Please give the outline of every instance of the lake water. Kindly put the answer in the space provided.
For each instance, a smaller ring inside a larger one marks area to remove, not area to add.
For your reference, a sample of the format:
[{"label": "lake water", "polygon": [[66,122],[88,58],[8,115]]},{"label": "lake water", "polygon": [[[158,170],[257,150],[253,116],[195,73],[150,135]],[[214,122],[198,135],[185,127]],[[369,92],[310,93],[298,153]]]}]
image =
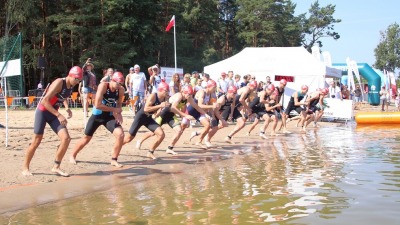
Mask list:
[{"label": "lake water", "polygon": [[280,136],[264,142],[252,143],[239,154],[217,154],[204,160],[186,160],[187,165],[185,170],[175,174],[159,176],[155,179],[147,179],[141,182],[116,186],[109,190],[23,210],[14,214],[0,217],[1,224],[223,224],[382,224],[400,224],[400,130],[388,127],[356,127],[352,125],[339,125],[310,130],[306,134],[294,133],[287,136]]}]

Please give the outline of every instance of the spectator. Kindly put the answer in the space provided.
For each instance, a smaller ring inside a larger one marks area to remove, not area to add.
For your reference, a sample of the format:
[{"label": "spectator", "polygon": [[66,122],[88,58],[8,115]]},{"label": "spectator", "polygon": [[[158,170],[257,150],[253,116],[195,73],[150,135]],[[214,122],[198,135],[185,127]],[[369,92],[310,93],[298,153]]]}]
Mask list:
[{"label": "spectator", "polygon": [[271,84],[272,83],[271,80],[270,76],[266,76],[266,81],[265,85],[267,86]]},{"label": "spectator", "polygon": [[188,73],[187,72],[184,76],[184,77],[181,84],[181,90],[185,87],[191,85],[190,83],[191,79],[191,75]]},{"label": "spectator", "polygon": [[220,79],[218,80],[217,89],[217,93],[218,93],[217,97],[219,97],[226,93],[227,93],[228,88],[229,86],[229,82],[227,78],[227,74],[224,72],[222,72],[221,75]]},{"label": "spectator", "polygon": [[202,79],[198,79],[197,82],[197,83],[194,89],[195,91],[196,92],[200,90],[204,89],[201,84],[202,84],[203,80]]},{"label": "spectator", "polygon": [[89,101],[90,100],[94,101],[97,89],[97,82],[95,74],[93,72],[94,66],[91,62],[91,58],[88,58],[86,62],[82,67],[83,71],[83,82],[80,82],[79,85],[78,90],[84,101],[85,102],[83,106],[84,108],[84,112],[86,117],[88,117],[88,113]]},{"label": "spectator", "polygon": [[347,87],[348,86],[344,85],[342,86],[341,95],[341,100],[345,99],[349,100],[347,99],[350,99],[350,92]]},{"label": "spectator", "polygon": [[354,91],[354,97],[355,107],[358,107],[360,104],[362,96],[362,89],[361,91],[360,86],[357,85],[355,90]]},{"label": "spectator", "polygon": [[153,86],[152,87],[151,89],[152,89],[151,93],[157,93],[157,89],[159,84],[160,84],[162,80],[160,74],[159,76],[159,71],[158,64],[157,64],[148,68],[148,71],[150,76],[149,85]]},{"label": "spectator", "polygon": [[341,89],[337,86],[336,86],[334,81],[332,81],[331,83],[330,81],[329,93],[329,97],[332,98],[341,99]]},{"label": "spectator", "polygon": [[250,75],[246,75],[244,76],[243,77],[243,82],[242,82],[240,87],[244,87],[248,85],[246,84],[248,84],[251,77]]},{"label": "spectator", "polygon": [[201,87],[204,89],[208,88],[207,87],[207,83],[210,79],[210,75],[206,73],[205,73],[203,77],[203,79],[201,83]]},{"label": "spectator", "polygon": [[241,81],[240,80],[241,76],[238,74],[236,74],[234,78],[234,85],[238,90],[241,86]]},{"label": "spectator", "polygon": [[385,86],[382,86],[382,88],[380,92],[379,91],[382,108],[381,111],[385,111],[385,105],[386,107],[386,112],[388,109],[388,104],[389,106],[388,99],[388,95],[389,95],[388,91],[387,91]]},{"label": "spectator", "polygon": [[190,80],[190,83],[194,89],[195,85],[196,86],[197,81],[199,78],[199,73],[197,71],[193,71],[192,74],[192,76]]},{"label": "spectator", "polygon": [[129,85],[132,99],[136,98],[137,96],[137,99],[135,103],[135,112],[137,112],[144,103],[145,95],[147,88],[146,75],[142,72],[140,72],[140,66],[136,64],[133,68],[134,69],[134,73],[129,76]]},{"label": "spectator", "polygon": [[227,77],[228,83],[228,87],[235,85],[234,84],[234,78],[233,80],[234,75],[233,71],[228,71],[228,76]]},{"label": "spectator", "polygon": [[172,76],[172,79],[169,84],[170,96],[174,95],[176,93],[180,92],[181,88],[181,84],[180,80],[179,75],[180,74],[176,73]]},{"label": "spectator", "polygon": [[43,87],[42,82],[40,81],[37,86],[37,89],[41,90]]}]

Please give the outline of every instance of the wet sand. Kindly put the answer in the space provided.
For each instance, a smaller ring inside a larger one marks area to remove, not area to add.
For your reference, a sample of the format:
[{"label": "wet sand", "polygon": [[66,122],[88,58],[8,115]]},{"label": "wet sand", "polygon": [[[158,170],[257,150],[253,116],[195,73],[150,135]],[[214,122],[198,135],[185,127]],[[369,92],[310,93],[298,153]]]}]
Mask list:
[{"label": "wet sand", "polygon": [[[257,143],[264,142],[258,135],[260,124],[254,129],[250,137],[244,134],[250,129],[248,125],[232,139],[238,144],[232,145],[222,141],[235,125],[231,123],[228,128],[221,129],[213,139],[214,148],[207,150],[200,149],[187,141],[192,131],[201,129],[201,127],[187,128],[174,149],[180,155],[174,156],[166,154],[165,150],[172,137],[174,131],[165,124],[163,128],[166,134],[166,138],[159,147],[155,154],[160,159],[152,160],[146,157],[147,151],[154,138],[150,138],[142,146],[142,150],[135,150],[136,141],[148,130],[142,127],[134,140],[123,147],[118,161],[123,164],[124,168],[115,168],[110,165],[111,149],[114,143],[114,138],[104,127],[100,127],[96,132],[92,140],[81,152],[77,157],[78,165],[69,164],[68,159],[72,149],[75,144],[83,134],[83,127],[84,121],[82,109],[75,109],[73,118],[68,121],[68,128],[72,140],[60,167],[72,176],[63,178],[51,172],[54,160],[55,152],[59,143],[59,139],[47,125],[43,140],[36,152],[31,164],[31,170],[33,176],[26,177],[21,174],[25,151],[30,143],[33,132],[33,124],[34,110],[9,110],[9,134],[8,147],[5,147],[5,129],[0,129],[1,168],[0,173],[0,198],[2,202],[0,213],[4,213],[35,206],[97,191],[106,190],[115,185],[119,185],[129,182],[131,183],[179,172],[190,166],[195,166],[195,162],[221,160],[233,157],[240,157],[239,150],[247,148],[257,146]],[[127,109],[123,114],[124,118],[123,127],[126,133],[134,118]],[[296,122],[292,122],[287,126],[292,133],[300,133],[300,128],[295,127]],[[311,124],[309,129],[320,129],[326,126],[338,126],[338,123],[320,123],[320,128],[314,128]],[[5,124],[5,111],[1,110],[0,123]],[[378,111],[377,106],[366,110]],[[270,137],[270,140],[281,137]]]}]

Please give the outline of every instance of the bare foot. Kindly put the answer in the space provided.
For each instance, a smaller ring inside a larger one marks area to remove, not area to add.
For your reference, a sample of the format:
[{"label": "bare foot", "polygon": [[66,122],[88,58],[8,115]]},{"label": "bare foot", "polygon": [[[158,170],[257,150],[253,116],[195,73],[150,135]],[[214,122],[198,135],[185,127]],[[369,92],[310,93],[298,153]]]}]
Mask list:
[{"label": "bare foot", "polygon": [[69,174],[65,172],[64,172],[59,168],[54,167],[50,170],[55,173],[56,173],[61,176],[68,177],[69,177]]},{"label": "bare foot", "polygon": [[114,160],[112,160],[111,163],[111,165],[116,167],[119,168],[123,167],[123,165]]},{"label": "bare foot", "polygon": [[191,142],[193,138],[199,135],[197,131],[193,132],[192,132],[189,140],[189,144]]},{"label": "bare foot", "polygon": [[234,142],[228,137],[226,137],[225,140],[226,143],[235,144],[235,142]]},{"label": "bare foot", "polygon": [[33,176],[33,174],[27,169],[26,169],[21,172],[23,176]]},{"label": "bare foot", "polygon": [[142,142],[141,140],[138,140],[136,144],[136,148],[137,150],[141,150],[141,146]]},{"label": "bare foot", "polygon": [[264,133],[260,133],[259,135],[261,138],[262,139],[268,139],[266,135]]},{"label": "bare foot", "polygon": [[270,136],[278,136],[280,135],[274,132],[271,132]]},{"label": "bare foot", "polygon": [[174,151],[170,149],[167,149],[166,152],[168,154],[176,155],[179,154]]},{"label": "bare foot", "polygon": [[287,134],[289,134],[292,133],[287,130],[283,130],[282,133]]},{"label": "bare foot", "polygon": [[156,159],[158,158],[156,157],[155,157],[153,153],[154,153],[154,151],[152,152],[149,151],[147,154],[147,158],[148,157],[155,160]]},{"label": "bare foot", "polygon": [[199,142],[198,141],[195,145],[199,147],[200,148],[207,150],[207,146],[206,146]]},{"label": "bare foot", "polygon": [[246,136],[250,136],[250,132],[248,132],[247,131]]},{"label": "bare foot", "polygon": [[209,141],[205,141],[205,146],[206,144],[207,148],[212,148],[213,146]]},{"label": "bare foot", "polygon": [[77,162],[75,158],[71,155],[69,159],[69,162],[72,164],[77,165]]}]

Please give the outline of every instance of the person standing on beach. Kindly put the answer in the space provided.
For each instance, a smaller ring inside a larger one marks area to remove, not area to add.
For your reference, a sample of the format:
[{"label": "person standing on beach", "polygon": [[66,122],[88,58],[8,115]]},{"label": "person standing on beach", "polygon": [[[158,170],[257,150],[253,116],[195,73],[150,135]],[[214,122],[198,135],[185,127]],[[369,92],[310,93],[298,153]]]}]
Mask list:
[{"label": "person standing on beach", "polygon": [[132,124],[127,134],[124,139],[123,143],[124,145],[132,141],[135,137],[139,129],[143,126],[147,128],[157,136],[156,140],[151,147],[147,155],[149,158],[156,159],[154,155],[155,150],[161,143],[165,137],[165,133],[161,127],[152,117],[154,113],[159,110],[166,107],[170,106],[170,103],[168,103],[167,98],[169,95],[169,86],[166,82],[162,82],[158,84],[156,92],[149,95],[146,101],[144,106],[138,111]]},{"label": "person standing on beach", "polygon": [[92,100],[92,102],[95,98],[95,96],[97,88],[97,83],[95,74],[93,72],[94,66],[91,61],[91,58],[88,58],[86,62],[82,67],[83,71],[83,82],[80,83],[79,86],[78,90],[81,96],[82,96],[82,100],[85,102],[83,108],[84,106],[84,112],[86,117],[88,116],[89,98],[93,99]]},{"label": "person standing on beach", "polygon": [[89,143],[98,127],[102,125],[106,127],[115,137],[115,142],[112,153],[111,161],[111,165],[118,167],[122,167],[122,165],[117,162],[118,157],[121,150],[124,137],[124,133],[121,125],[123,121],[122,114],[122,103],[125,89],[124,88],[124,75],[120,72],[115,72],[112,76],[110,82],[103,82],[99,85],[91,117],[89,119],[84,132],[85,136],[82,137],[73,148],[70,158],[70,162],[77,165],[76,158],[78,153]]},{"label": "person standing on beach", "polygon": [[[46,123],[48,123],[52,129],[60,138],[60,143],[57,150],[54,162],[54,165],[51,171],[62,176],[69,176],[69,174],[61,170],[60,165],[68,147],[71,139],[67,129],[67,119],[72,118],[72,112],[68,106],[67,100],[71,95],[74,86],[81,82],[83,77],[82,69],[78,66],[75,66],[70,69],[68,76],[64,78],[58,78],[50,85],[39,105],[35,113],[34,130],[34,134],[32,142],[26,152],[22,174],[25,176],[31,176],[30,167],[30,163],[36,151],[42,140]],[[62,105],[64,105],[68,114],[67,118],[57,110]]]}]

